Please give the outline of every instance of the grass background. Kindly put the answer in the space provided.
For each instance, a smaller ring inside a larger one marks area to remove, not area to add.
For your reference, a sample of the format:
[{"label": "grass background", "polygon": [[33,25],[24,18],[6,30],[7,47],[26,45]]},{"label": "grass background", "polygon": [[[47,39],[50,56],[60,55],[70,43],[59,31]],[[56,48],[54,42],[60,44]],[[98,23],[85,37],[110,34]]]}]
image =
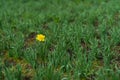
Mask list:
[{"label": "grass background", "polygon": [[[4,0],[0,0],[0,80],[119,80],[120,78],[120,21],[120,0],[43,0]],[[45,42],[40,42],[35,40],[36,34],[45,34],[46,38]]]}]

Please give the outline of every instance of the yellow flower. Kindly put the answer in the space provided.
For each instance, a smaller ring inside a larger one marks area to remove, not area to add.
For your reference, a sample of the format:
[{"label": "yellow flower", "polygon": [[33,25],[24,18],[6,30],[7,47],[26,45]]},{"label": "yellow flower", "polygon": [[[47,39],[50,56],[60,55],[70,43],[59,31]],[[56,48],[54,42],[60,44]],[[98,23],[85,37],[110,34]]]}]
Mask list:
[{"label": "yellow flower", "polygon": [[39,34],[36,36],[36,40],[41,41],[45,41],[45,35],[41,34]]}]

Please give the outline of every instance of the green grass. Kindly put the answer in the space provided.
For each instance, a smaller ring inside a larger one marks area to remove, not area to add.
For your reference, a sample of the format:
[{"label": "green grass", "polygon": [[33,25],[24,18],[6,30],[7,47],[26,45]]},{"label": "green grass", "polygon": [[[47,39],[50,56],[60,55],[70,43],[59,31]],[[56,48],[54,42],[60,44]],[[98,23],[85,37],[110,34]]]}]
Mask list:
[{"label": "green grass", "polygon": [[[120,78],[120,0],[10,0],[4,1],[6,0],[0,0],[0,80],[119,80]],[[46,37],[44,42],[40,42],[34,39],[37,34],[44,34]],[[37,33],[36,35],[32,35],[32,33]],[[29,36],[33,36],[32,38]]]}]

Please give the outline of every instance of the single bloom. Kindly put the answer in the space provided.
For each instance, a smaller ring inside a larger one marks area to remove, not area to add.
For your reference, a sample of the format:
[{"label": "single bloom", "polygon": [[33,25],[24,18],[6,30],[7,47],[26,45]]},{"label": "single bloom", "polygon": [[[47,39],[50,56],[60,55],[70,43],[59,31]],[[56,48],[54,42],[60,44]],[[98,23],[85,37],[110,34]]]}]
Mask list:
[{"label": "single bloom", "polygon": [[45,35],[41,34],[39,34],[36,36],[36,40],[41,41],[45,41]]}]

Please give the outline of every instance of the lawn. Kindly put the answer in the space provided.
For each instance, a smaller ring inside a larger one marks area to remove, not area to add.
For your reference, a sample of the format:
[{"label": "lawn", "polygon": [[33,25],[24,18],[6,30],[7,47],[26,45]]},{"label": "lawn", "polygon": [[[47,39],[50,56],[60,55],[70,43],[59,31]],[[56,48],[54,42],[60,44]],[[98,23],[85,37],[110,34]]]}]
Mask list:
[{"label": "lawn", "polygon": [[120,0],[0,0],[0,80],[120,80]]}]

